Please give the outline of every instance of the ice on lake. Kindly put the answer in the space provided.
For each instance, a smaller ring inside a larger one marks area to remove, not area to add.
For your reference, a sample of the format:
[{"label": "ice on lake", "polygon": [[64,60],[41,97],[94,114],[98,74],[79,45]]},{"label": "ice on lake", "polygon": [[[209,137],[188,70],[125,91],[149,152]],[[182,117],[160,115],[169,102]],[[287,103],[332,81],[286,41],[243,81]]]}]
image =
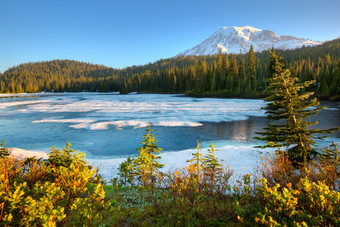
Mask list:
[{"label": "ice on lake", "polygon": [[[113,93],[41,93],[39,94],[0,95],[0,121],[1,139],[5,140],[8,146],[29,150],[35,150],[49,152],[49,148],[53,145],[61,149],[68,141],[73,144],[73,148],[85,153],[89,162],[99,167],[102,174],[108,179],[116,174],[116,167],[128,156],[137,156],[136,148],[140,147],[141,138],[147,125],[151,125],[158,141],[158,145],[164,149],[162,156],[163,163],[166,164],[166,170],[184,167],[193,152],[198,139],[206,150],[212,141],[220,151],[216,153],[219,158],[239,172],[250,171],[259,160],[262,154],[252,147],[258,143],[252,139],[256,131],[260,131],[267,123],[264,110],[260,109],[266,104],[261,99],[225,99],[185,97],[181,95],[151,94],[138,94],[120,95]],[[339,109],[336,103],[331,105],[323,117],[327,125],[338,124],[339,114]]]}]

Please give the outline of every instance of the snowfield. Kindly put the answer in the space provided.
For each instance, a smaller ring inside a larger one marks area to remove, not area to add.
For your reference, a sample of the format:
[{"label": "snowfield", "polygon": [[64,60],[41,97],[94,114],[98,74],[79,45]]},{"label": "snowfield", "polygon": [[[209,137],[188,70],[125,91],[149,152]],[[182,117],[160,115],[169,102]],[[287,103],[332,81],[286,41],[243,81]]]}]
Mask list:
[{"label": "snowfield", "polygon": [[220,29],[213,34],[207,39],[193,48],[183,51],[179,55],[189,56],[187,55],[209,55],[218,54],[220,50],[223,53],[233,53],[237,54],[242,53],[247,53],[249,50],[252,44],[255,52],[259,52],[270,49],[273,47],[277,49],[292,49],[299,48],[303,46],[310,46],[319,45],[323,42],[316,41],[312,41],[308,39],[300,38],[292,37],[294,36],[285,35],[277,36],[273,31],[269,30],[263,30],[247,26],[241,27],[224,27]]}]

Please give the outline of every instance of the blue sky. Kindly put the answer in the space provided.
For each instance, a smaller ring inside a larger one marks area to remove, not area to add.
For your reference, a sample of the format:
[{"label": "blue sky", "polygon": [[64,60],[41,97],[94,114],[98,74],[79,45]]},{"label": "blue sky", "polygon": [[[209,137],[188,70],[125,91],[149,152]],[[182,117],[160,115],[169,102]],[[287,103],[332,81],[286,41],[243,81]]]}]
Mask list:
[{"label": "blue sky", "polygon": [[246,0],[242,1],[214,0],[129,0],[110,1],[96,0],[91,1],[85,0],[0,0],[0,73],[11,67],[26,62],[46,61],[56,59],[69,59],[94,63],[117,68],[122,68],[128,66],[145,64],[174,56],[186,49],[193,47],[206,39],[214,32],[224,26],[243,26],[247,25],[258,28],[272,30],[279,35],[289,35],[323,41],[340,37],[340,0],[309,1],[303,0],[286,1],[266,0]]}]

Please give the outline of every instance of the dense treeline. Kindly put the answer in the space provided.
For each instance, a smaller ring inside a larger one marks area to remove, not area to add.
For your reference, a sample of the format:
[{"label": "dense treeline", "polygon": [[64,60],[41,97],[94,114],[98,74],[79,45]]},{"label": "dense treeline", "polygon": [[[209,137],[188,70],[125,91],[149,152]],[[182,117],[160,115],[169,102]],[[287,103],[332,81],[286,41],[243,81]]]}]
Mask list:
[{"label": "dense treeline", "polygon": [[[99,65],[66,60],[57,60],[45,62],[23,64],[9,69],[0,76],[0,92],[9,92],[13,93],[26,92],[49,91],[61,92],[66,91],[120,91],[124,93],[133,91],[144,92],[171,93],[187,93],[193,95],[228,97],[257,97],[265,95],[264,91],[267,85],[267,80],[272,75],[270,55],[268,51],[255,54],[251,48],[247,54],[221,54],[209,56],[178,56],[173,58],[160,60],[143,66],[134,66],[121,69],[114,69]],[[317,80],[310,88],[320,95],[340,96],[340,41],[337,39],[315,47],[305,47],[293,50],[276,50],[277,54],[285,58],[285,68],[289,69],[294,76],[298,76],[301,81]]]},{"label": "dense treeline", "polygon": [[117,85],[118,76],[114,74],[114,69],[100,65],[98,65],[68,60],[55,60],[53,61],[21,64],[21,65],[11,68],[4,73],[1,77],[0,84],[0,92],[5,93],[9,92],[11,93],[34,92],[44,91],[53,92],[51,91],[60,92],[69,91],[73,92],[86,91],[111,91],[120,89]]}]

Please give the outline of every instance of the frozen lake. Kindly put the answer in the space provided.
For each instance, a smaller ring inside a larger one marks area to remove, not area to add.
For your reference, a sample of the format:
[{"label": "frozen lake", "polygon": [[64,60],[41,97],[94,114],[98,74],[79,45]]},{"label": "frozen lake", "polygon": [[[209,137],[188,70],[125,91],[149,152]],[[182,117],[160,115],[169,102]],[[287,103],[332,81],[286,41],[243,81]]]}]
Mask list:
[{"label": "frozen lake", "polygon": [[[192,152],[198,139],[206,149],[212,141],[220,151],[216,155],[232,168],[238,171],[244,171],[251,170],[262,154],[259,150],[252,147],[260,142],[252,140],[256,131],[260,131],[267,123],[264,111],[260,109],[266,104],[262,100],[246,99],[229,99],[195,98],[178,95],[141,94],[119,95],[115,93],[48,93],[40,94],[0,95],[0,139],[4,139],[8,147],[14,147],[29,150],[49,152],[49,148],[54,145],[58,148],[62,148],[67,142],[71,142],[73,148],[85,153],[89,162],[99,167],[102,174],[108,179],[114,176],[119,163],[128,156],[133,156],[137,154],[136,148],[140,147],[141,137],[145,134],[145,128],[149,123],[154,130],[159,147],[163,148],[162,162],[170,169],[184,167]],[[340,125],[340,114],[339,103],[333,102],[323,102],[328,108],[318,115],[317,119],[320,123],[318,127],[325,128]],[[338,133],[327,139],[324,143],[329,144],[331,140],[340,141]]]}]

